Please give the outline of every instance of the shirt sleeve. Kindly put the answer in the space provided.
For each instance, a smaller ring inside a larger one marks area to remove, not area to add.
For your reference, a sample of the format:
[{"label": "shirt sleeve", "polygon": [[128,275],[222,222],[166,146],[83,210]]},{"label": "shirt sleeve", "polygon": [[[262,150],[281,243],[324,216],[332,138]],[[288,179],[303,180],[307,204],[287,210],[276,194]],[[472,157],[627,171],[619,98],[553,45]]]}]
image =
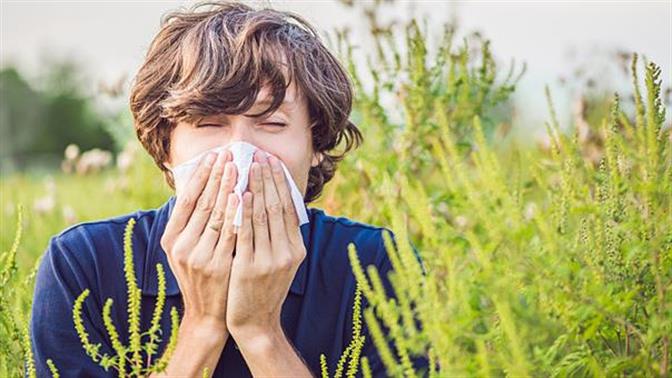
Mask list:
[{"label": "shirt sleeve", "polygon": [[[362,316],[362,334],[366,337],[361,355],[367,357],[371,371],[373,377],[388,377],[389,375],[374,344],[367,324]],[[396,298],[393,288],[387,275],[392,271],[392,266],[383,243],[381,234],[381,239],[378,254],[380,262],[376,264],[388,298]],[[428,371],[429,362],[425,356],[411,356],[411,363],[413,364],[415,372],[420,376],[426,376]],[[398,362],[398,357],[395,343],[389,336],[389,328],[385,326],[378,317],[379,323],[384,334],[388,340],[389,347]],[[419,254],[416,248],[411,244],[413,250],[422,268],[423,275],[427,275]],[[364,296],[362,296],[362,309],[368,307],[368,302]],[[392,238],[393,243],[396,247],[396,241],[392,232],[388,230]],[[358,370],[357,377],[362,377],[361,365]],[[416,319],[416,323],[419,329],[420,324]]]},{"label": "shirt sleeve", "polygon": [[[51,358],[61,377],[99,377],[112,376],[117,372],[112,368],[106,371],[86,354],[74,325],[72,308],[77,297],[87,288],[91,287],[83,272],[95,270],[93,264],[82,264],[84,250],[78,256],[65,245],[60,235],[51,239],[41,261],[37,272],[29,327],[31,344],[37,377],[52,376],[46,361]],[[112,349],[103,335],[105,332],[102,321],[101,310],[95,311],[98,305],[93,289],[82,305],[82,321],[91,343],[101,343],[100,353],[112,354]]]}]

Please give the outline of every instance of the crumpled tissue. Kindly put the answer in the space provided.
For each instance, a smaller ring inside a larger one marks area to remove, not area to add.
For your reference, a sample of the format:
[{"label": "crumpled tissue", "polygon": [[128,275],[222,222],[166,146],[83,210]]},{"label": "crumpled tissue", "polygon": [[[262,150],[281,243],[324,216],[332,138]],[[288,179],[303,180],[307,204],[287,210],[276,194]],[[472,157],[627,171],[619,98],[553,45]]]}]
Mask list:
[{"label": "crumpled tissue", "polygon": [[[189,180],[200,161],[207,153],[224,151],[228,149],[232,152],[233,162],[236,166],[237,170],[237,181],[234,188],[234,191],[238,197],[239,203],[234,220],[233,224],[239,228],[242,223],[242,215],[243,209],[242,196],[248,186],[249,172],[253,159],[256,150],[260,150],[267,157],[271,155],[267,152],[260,149],[254,145],[243,141],[235,141],[222,146],[220,146],[204,151],[191,159],[176,166],[171,169],[174,179],[176,188],[183,188]],[[299,219],[299,226],[309,222],[302,194],[298,188],[289,171],[282,160],[278,159],[283,169],[288,183],[289,183],[291,196]]]}]

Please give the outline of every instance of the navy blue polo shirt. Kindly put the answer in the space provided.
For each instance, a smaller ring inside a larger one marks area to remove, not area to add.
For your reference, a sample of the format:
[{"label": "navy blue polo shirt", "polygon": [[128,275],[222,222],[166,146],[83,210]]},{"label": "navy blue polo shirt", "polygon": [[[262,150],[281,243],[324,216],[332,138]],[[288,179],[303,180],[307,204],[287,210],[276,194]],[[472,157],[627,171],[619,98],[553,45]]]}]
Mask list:
[{"label": "navy blue polo shirt", "polygon": [[[113,369],[107,372],[86,355],[74,327],[72,312],[73,302],[84,289],[89,288],[90,294],[83,304],[83,321],[91,342],[101,344],[101,354],[115,355],[102,318],[102,308],[107,298],[114,299],[111,315],[123,344],[128,345],[127,293],[123,269],[123,233],[129,218],[137,219],[132,239],[137,283],[142,292],[141,333],[149,329],[158,289],[156,263],[162,263],[166,276],[166,301],[160,325],[164,333],[153,362],[163,353],[170,333],[170,308],[175,306],[182,317],[183,309],[179,287],[159,242],[175,203],[174,195],[165,204],[156,209],[144,210],[104,220],[81,223],[70,227],[51,238],[37,272],[30,326],[32,348],[38,376],[49,376],[46,360],[51,358],[63,377],[117,376]],[[281,323],[288,339],[314,374],[320,375],[320,354],[325,353],[332,375],[339,357],[351,340],[355,282],[346,248],[350,242],[355,244],[363,267],[373,264],[378,268],[388,293],[394,295],[387,274],[392,267],[383,244],[382,232],[387,229],[353,221],[344,217],[334,217],[317,208],[307,208],[310,222],[300,226],[307,253],[292,282],[281,312]],[[214,373],[214,377],[247,377],[251,374],[233,338],[229,336]],[[385,369],[374,346],[363,318],[363,334],[367,336],[361,355],[367,356],[374,376],[386,376]],[[427,369],[427,361],[424,357],[413,360],[418,369]],[[363,307],[368,304],[363,296]]]}]

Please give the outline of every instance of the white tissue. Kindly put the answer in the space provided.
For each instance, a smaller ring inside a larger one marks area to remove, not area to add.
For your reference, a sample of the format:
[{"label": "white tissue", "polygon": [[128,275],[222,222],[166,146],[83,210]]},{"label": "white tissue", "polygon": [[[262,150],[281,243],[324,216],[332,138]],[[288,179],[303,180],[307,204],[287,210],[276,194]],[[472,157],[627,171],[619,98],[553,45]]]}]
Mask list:
[{"label": "white tissue", "polygon": [[[210,152],[219,152],[228,149],[232,152],[233,162],[236,166],[237,170],[237,182],[233,190],[238,195],[239,203],[234,220],[233,224],[239,228],[242,223],[242,215],[243,209],[242,196],[248,186],[249,172],[255,152],[258,148],[250,143],[239,141],[235,141],[223,146],[219,146],[205,151],[193,158],[172,168],[171,171],[173,174],[176,188],[183,188],[190,178],[200,161],[200,159]],[[299,221],[299,226],[309,222],[308,217],[302,195],[285,164],[279,159],[290,187],[290,191]],[[266,157],[271,155],[265,151],[260,150]]]}]

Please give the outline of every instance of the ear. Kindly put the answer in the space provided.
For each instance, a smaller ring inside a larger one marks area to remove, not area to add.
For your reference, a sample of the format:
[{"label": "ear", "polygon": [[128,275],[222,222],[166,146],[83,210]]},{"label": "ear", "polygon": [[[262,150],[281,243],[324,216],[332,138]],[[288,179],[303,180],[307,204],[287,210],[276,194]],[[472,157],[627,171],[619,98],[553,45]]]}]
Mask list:
[{"label": "ear", "polygon": [[313,157],[311,163],[311,167],[315,167],[319,165],[322,161],[324,157],[323,153],[317,152],[313,154]]}]

